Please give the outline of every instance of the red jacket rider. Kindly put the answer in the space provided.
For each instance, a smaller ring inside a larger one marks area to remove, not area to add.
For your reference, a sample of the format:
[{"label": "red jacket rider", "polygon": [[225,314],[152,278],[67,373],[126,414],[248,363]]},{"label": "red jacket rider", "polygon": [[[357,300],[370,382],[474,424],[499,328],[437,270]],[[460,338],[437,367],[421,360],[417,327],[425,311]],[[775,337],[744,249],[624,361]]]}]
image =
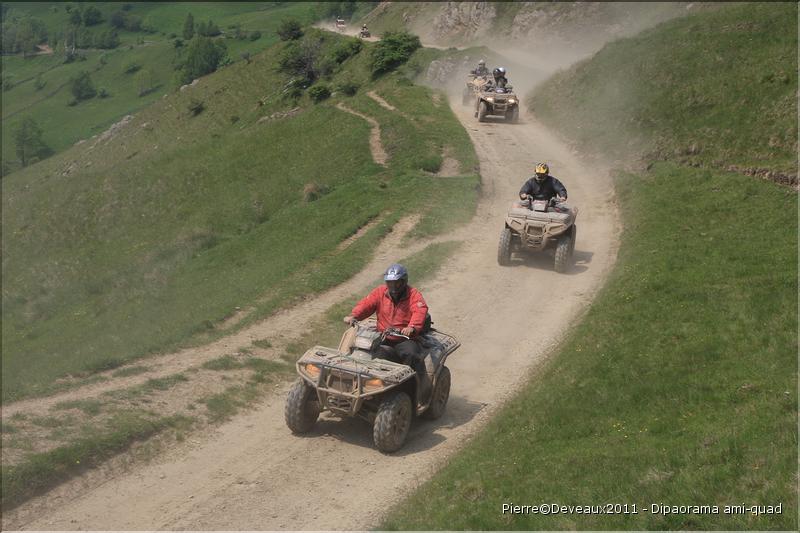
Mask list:
[{"label": "red jacket rider", "polygon": [[[374,289],[353,308],[351,316],[357,320],[363,320],[376,312],[378,330],[383,331],[389,328],[394,328],[413,338],[422,331],[428,311],[428,307],[421,293],[416,289],[406,284],[407,272],[402,265],[392,265],[387,273],[386,285],[379,286]],[[392,267],[397,267],[397,272],[393,271]]]}]

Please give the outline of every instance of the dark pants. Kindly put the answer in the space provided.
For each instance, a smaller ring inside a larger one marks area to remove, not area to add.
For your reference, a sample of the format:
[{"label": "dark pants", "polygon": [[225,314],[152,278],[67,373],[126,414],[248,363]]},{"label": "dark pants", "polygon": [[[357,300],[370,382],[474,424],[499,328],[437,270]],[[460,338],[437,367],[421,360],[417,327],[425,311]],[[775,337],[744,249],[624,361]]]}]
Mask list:
[{"label": "dark pants", "polygon": [[421,356],[421,348],[418,342],[411,340],[405,340],[395,344],[388,342],[383,343],[380,348],[384,358],[392,361],[410,366],[414,369],[418,377],[419,389],[419,400],[422,404],[427,401],[427,395],[430,394],[431,382],[430,378],[427,373],[424,360]]}]

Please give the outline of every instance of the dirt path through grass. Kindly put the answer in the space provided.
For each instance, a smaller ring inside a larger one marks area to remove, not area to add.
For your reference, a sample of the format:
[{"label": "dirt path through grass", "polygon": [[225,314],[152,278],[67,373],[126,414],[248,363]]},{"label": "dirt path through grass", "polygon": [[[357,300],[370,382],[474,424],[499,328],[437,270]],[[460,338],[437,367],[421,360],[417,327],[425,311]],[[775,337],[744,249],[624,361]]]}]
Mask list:
[{"label": "dirt path through grass", "polygon": [[[424,290],[438,328],[457,336],[463,345],[448,361],[454,380],[447,413],[436,422],[414,421],[407,445],[398,454],[384,455],[373,448],[371,427],[359,420],[339,420],[324,414],[308,437],[293,436],[283,423],[283,406],[287,385],[282,385],[256,408],[211,431],[204,439],[179,443],[147,465],[105,480],[90,483],[78,478],[4,515],[4,529],[74,530],[123,529],[360,529],[375,526],[389,507],[428,476],[466,441],[528,376],[530,369],[543,359],[593,297],[615,261],[618,224],[609,181],[599,169],[587,168],[543,127],[524,115],[520,124],[476,123],[470,109],[452,105],[472,138],[480,158],[483,196],[473,222],[446,238],[464,240],[460,253],[447,262]],[[532,259],[503,269],[496,264],[496,247],[506,209],[536,160],[548,160],[554,174],[567,184],[571,202],[580,206],[575,269],[565,276],[554,273],[551,258]],[[307,320],[319,315],[330,305],[371,283],[393,256],[410,254],[414,249],[398,249],[403,231],[398,227],[364,271],[341,286],[226,339],[178,355],[163,365],[185,365],[184,359],[204,360],[283,331],[297,334]]]},{"label": "dirt path through grass", "polygon": [[378,164],[385,166],[388,160],[388,155],[385,150],[381,141],[381,132],[379,123],[373,118],[353,110],[349,108],[340,102],[335,106],[341,110],[359,117],[367,121],[371,126],[371,130],[369,142],[373,160]]}]

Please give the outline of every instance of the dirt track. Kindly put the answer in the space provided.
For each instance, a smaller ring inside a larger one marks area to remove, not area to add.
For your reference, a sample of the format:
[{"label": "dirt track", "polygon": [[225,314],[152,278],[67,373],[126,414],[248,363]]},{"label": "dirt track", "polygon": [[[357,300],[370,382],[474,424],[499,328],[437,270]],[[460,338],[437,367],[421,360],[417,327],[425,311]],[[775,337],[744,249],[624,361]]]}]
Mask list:
[{"label": "dirt track", "polygon": [[[31,501],[5,516],[3,529],[68,530],[180,530],[360,529],[376,526],[386,508],[427,477],[474,433],[543,357],[591,300],[613,263],[616,252],[617,219],[615,206],[609,199],[610,182],[601,171],[585,169],[569,150],[524,113],[520,125],[478,124],[469,110],[452,105],[474,141],[480,160],[484,193],[477,214],[468,228],[449,238],[467,238],[460,254],[442,268],[438,277],[424,288],[438,328],[458,336],[463,346],[449,360],[454,380],[448,412],[438,422],[414,422],[407,446],[389,457],[373,449],[369,425],[359,420],[340,421],[323,416],[314,432],[305,437],[292,436],[283,421],[285,387],[249,413],[238,416],[203,439],[179,444],[150,464],[115,477],[74,495],[64,490]],[[505,210],[537,160],[548,160],[553,173],[568,185],[570,202],[580,206],[575,269],[565,276],[553,272],[551,259],[532,260],[502,269],[496,263],[496,248]],[[519,378],[509,381],[497,368],[506,367]],[[364,273],[371,280],[376,273]],[[548,314],[539,311],[546,304]]]}]

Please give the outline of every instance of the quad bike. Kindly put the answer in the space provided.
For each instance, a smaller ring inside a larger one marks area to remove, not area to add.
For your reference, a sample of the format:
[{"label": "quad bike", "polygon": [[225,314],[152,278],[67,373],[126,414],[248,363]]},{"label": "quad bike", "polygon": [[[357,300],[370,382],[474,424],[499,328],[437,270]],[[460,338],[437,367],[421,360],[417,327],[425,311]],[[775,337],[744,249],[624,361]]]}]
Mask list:
[{"label": "quad bike", "polygon": [[335,25],[338,32],[343,33],[345,32],[346,28],[346,23],[344,19],[338,18],[337,19]]},{"label": "quad bike", "polygon": [[482,88],[478,95],[476,111],[475,115],[480,122],[484,122],[487,116],[500,116],[507,122],[517,123],[519,115],[519,100],[513,92],[513,87],[507,86],[505,87]]},{"label": "quad bike", "polygon": [[362,39],[370,38],[371,36],[369,30],[364,30],[362,29],[359,33],[359,37]]},{"label": "quad bike", "polygon": [[510,265],[512,257],[515,252],[533,251],[537,252],[555,248],[554,261],[555,272],[563,273],[572,265],[577,228],[575,222],[578,212],[577,207],[569,207],[564,204],[557,204],[554,198],[549,201],[528,199],[514,203],[508,211],[500,238],[498,249],[498,263],[502,266]]},{"label": "quad bike", "polygon": [[472,105],[480,92],[482,87],[486,84],[488,79],[487,76],[477,76],[474,74],[468,74],[466,84],[462,92],[462,105],[467,106]]},{"label": "quad bike", "polygon": [[373,439],[377,448],[384,453],[397,451],[404,444],[414,415],[434,420],[443,414],[449,397],[451,378],[449,369],[445,365],[446,358],[461,345],[455,338],[432,328],[418,337],[431,383],[431,393],[424,399],[418,393],[419,378],[413,367],[382,358],[381,344],[387,336],[409,338],[392,329],[379,332],[374,319],[355,323],[345,331],[338,349],[315,346],[307,351],[295,364],[300,378],[291,387],[285,404],[285,421],[293,433],[304,433],[311,430],[321,412],[326,410],[341,417],[360,417],[373,424]]}]

